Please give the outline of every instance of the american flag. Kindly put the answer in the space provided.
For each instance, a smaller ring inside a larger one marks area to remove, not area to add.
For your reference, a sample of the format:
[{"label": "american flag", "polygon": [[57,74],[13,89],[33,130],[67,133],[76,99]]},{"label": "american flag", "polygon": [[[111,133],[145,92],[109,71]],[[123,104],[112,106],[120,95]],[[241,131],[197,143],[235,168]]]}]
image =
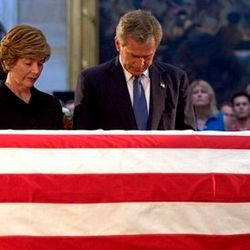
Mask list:
[{"label": "american flag", "polygon": [[181,250],[250,250],[250,132],[233,132],[154,131],[148,132],[126,131],[16,131],[7,130],[0,133],[0,250],[83,250],[87,249],[94,250]]}]

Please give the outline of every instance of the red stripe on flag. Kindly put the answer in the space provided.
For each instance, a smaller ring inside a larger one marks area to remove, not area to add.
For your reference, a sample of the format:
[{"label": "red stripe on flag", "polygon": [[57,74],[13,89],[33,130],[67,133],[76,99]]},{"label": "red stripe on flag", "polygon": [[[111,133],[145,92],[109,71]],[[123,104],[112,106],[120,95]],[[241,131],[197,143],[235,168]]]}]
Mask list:
[{"label": "red stripe on flag", "polygon": [[230,136],[202,135],[204,136],[196,135],[133,135],[70,135],[55,135],[31,134],[27,135],[19,134],[0,134],[0,148],[67,148],[201,148],[224,149],[250,149],[250,141],[248,136]]},{"label": "red stripe on flag", "polygon": [[229,235],[225,236],[209,235],[137,235],[127,236],[81,237],[38,237],[20,236],[0,237],[0,250],[32,250],[30,249],[39,250],[47,249],[52,250],[72,250],[70,249],[79,250],[133,250],[164,250],[168,249],[173,250],[181,250],[179,249],[188,250],[249,250],[250,242],[250,234],[244,235]]},{"label": "red stripe on flag", "polygon": [[129,202],[166,201],[185,201],[208,202],[249,202],[250,198],[250,175],[246,174],[214,174],[209,174],[86,174],[72,175],[48,174],[0,174],[0,202],[34,202],[57,203],[81,203]]}]

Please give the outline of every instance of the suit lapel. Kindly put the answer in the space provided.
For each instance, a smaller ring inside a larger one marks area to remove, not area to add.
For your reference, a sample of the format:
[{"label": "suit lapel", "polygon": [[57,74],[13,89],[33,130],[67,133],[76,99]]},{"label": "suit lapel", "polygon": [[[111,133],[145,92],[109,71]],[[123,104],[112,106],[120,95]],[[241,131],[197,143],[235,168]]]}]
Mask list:
[{"label": "suit lapel", "polygon": [[150,68],[150,78],[151,86],[150,92],[151,90],[150,98],[150,103],[149,124],[149,129],[152,130],[157,130],[162,114],[163,111],[165,106],[166,92],[167,87],[166,82],[163,81],[161,77],[161,73],[157,70],[157,68],[152,65]]},{"label": "suit lapel", "polygon": [[110,77],[110,98],[112,99],[116,109],[124,125],[127,129],[135,129],[137,128],[135,119],[131,102],[130,98],[126,81],[122,67],[119,62],[118,57],[117,57],[114,68],[112,70],[111,68]]}]

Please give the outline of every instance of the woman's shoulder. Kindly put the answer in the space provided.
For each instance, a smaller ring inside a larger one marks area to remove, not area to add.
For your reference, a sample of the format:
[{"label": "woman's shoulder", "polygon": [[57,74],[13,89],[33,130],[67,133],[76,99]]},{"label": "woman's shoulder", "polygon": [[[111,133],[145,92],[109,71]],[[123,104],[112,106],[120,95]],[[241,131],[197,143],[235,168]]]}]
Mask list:
[{"label": "woman's shoulder", "polygon": [[52,95],[45,92],[41,91],[37,89],[32,89],[32,103],[37,107],[41,107],[44,109],[52,111],[50,112],[55,112],[59,114],[62,114],[62,104],[60,100],[56,97]]},{"label": "woman's shoulder", "polygon": [[39,90],[36,88],[32,88],[32,94],[35,98],[40,100],[41,101],[46,101],[57,102],[55,103],[59,102],[60,103],[59,99],[53,95]]},{"label": "woman's shoulder", "polygon": [[213,116],[212,116],[207,120],[206,125],[206,130],[212,130],[225,131],[224,118],[223,114],[220,112],[218,112],[218,113]]}]

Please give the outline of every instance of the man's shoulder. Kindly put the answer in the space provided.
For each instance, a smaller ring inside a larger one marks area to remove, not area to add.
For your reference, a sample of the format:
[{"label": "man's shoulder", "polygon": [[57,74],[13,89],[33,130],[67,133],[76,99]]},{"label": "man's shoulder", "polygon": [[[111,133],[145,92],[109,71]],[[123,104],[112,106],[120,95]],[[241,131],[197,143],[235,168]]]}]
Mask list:
[{"label": "man's shoulder", "polygon": [[161,73],[165,73],[181,75],[186,74],[186,72],[182,69],[172,64],[167,63],[160,61],[154,61],[154,63],[152,65],[154,69],[155,69]]},{"label": "man's shoulder", "polygon": [[117,63],[117,58],[114,58],[106,62],[99,64],[95,66],[90,67],[82,71],[81,72],[80,74],[84,76],[88,76],[92,75],[95,76],[99,74],[101,74],[107,72],[111,70],[116,66],[118,62]]}]

